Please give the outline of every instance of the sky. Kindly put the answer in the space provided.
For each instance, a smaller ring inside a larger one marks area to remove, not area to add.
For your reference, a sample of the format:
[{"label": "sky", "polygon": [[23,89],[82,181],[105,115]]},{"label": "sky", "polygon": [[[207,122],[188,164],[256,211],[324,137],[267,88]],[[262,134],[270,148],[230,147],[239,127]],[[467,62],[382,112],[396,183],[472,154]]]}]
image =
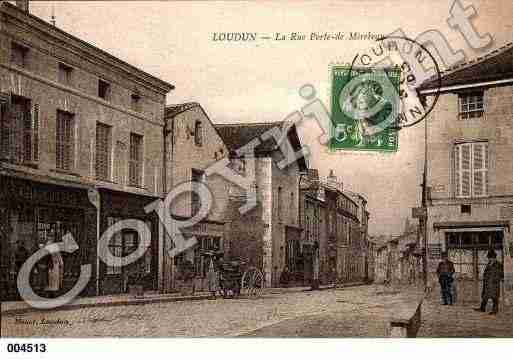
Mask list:
[{"label": "sky", "polygon": [[[453,0],[413,1],[387,0],[362,0],[358,1],[317,2],[287,1],[222,2],[218,1],[91,1],[32,1],[30,7],[32,13],[49,22],[53,11],[58,27],[176,86],[167,99],[168,104],[196,101],[200,103],[214,123],[280,121],[307,103],[297,93],[303,84],[313,84],[320,100],[329,106],[329,64],[350,62],[357,53],[367,50],[373,44],[371,40],[292,41],[261,40],[260,36],[276,37],[276,33],[304,33],[308,39],[311,32],[353,32],[387,34],[401,28],[411,39],[426,30],[436,29],[446,37],[454,50],[464,50],[467,60],[482,55],[513,40],[513,5],[510,0],[484,1],[461,0],[463,7],[473,5],[477,13],[470,19],[479,34],[490,33],[494,43],[485,51],[472,50],[459,32],[448,25],[447,20]],[[400,131],[398,152],[392,153],[329,152],[319,142],[320,129],[311,120],[298,127],[302,142],[310,148],[309,166],[319,169],[320,177],[326,177],[332,168],[347,190],[364,193],[370,213],[369,233],[375,235],[399,234],[403,229],[405,220],[411,215],[411,208],[419,205],[424,153],[423,133],[425,122]],[[257,42],[222,42],[213,40],[214,32],[243,32],[258,33]]]}]

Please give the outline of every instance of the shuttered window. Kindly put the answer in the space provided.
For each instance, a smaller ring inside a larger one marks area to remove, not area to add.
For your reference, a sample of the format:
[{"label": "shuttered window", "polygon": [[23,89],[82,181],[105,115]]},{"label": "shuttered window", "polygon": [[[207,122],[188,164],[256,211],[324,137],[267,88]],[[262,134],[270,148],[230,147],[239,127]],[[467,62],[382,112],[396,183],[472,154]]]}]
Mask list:
[{"label": "shuttered window", "polygon": [[[201,199],[197,192],[197,187],[195,187],[196,191],[192,191],[191,194],[191,216],[194,216],[200,210],[201,206]],[[194,183],[201,183],[205,181],[205,176],[204,171],[199,170],[195,169],[192,169],[191,177],[191,181],[194,187]]]},{"label": "shuttered window", "polygon": [[3,104],[0,120],[0,158],[17,164],[37,162],[39,158],[39,120],[40,116],[39,111],[39,105],[35,104],[32,108],[30,99],[17,96],[13,96],[10,104]]},{"label": "shuttered window", "polygon": [[142,149],[143,141],[143,137],[137,134],[131,133],[130,136],[130,148],[129,171],[129,185],[134,186],[140,187],[142,184],[142,168],[143,164],[142,160],[143,156]]},{"label": "shuttered window", "polygon": [[455,191],[456,197],[464,198],[486,196],[488,192],[488,142],[470,142],[455,145]]},{"label": "shuttered window", "polygon": [[74,160],[74,149],[75,141],[74,136],[75,126],[74,115],[70,113],[62,111],[57,111],[56,141],[56,168],[64,170],[70,170],[73,168]]},{"label": "shuttered window", "polygon": [[111,139],[111,127],[107,125],[101,123],[97,123],[96,132],[96,175],[97,179],[106,180],[110,180],[110,167]]}]

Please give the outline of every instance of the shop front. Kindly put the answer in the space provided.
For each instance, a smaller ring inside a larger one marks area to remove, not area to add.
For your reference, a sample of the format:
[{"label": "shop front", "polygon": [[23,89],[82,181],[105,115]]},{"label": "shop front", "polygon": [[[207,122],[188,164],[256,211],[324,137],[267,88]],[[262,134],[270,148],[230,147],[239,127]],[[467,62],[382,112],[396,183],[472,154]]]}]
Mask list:
[{"label": "shop front", "polygon": [[208,290],[207,274],[208,273],[211,257],[204,254],[209,253],[225,253],[224,242],[224,222],[204,220],[189,228],[184,229],[184,234],[186,238],[196,237],[197,242],[193,247],[175,257],[175,289],[179,289],[185,284],[183,278],[183,273],[180,273],[180,268],[184,268],[184,263],[187,262],[192,265],[190,268],[194,270],[193,277],[193,284],[195,291]]},{"label": "shop front", "polygon": [[[73,287],[79,278],[81,264],[92,264],[93,270],[91,279],[81,295],[96,295],[94,262],[96,264],[96,208],[89,202],[88,189],[85,185],[69,185],[40,182],[24,178],[0,174],[0,234],[1,256],[1,293],[2,300],[20,300],[16,284],[18,273],[24,262],[32,255],[49,243],[62,241],[63,236],[71,234],[79,247],[76,251],[69,253],[61,252],[63,263],[63,278],[62,285],[57,294],[65,293]],[[48,270],[45,260],[41,260],[34,267],[30,278],[32,287],[38,295],[45,296],[48,278]]]},{"label": "shop front", "polygon": [[456,278],[457,296],[459,301],[468,301],[475,302],[480,300],[484,269],[488,263],[487,254],[491,248],[496,252],[497,258],[501,263],[505,263],[509,258],[508,250],[505,245],[507,236],[509,235],[509,224],[505,222],[482,222],[463,225],[454,225],[443,223],[435,223],[434,227],[441,232],[440,238],[442,239],[442,251],[446,251],[450,260],[454,263],[456,274]]},{"label": "shop front", "polygon": [[[99,264],[99,292],[103,295],[127,293],[133,288],[141,288],[145,291],[152,291],[157,290],[158,276],[158,259],[159,225],[158,218],[155,212],[146,213],[144,207],[158,199],[155,197],[135,194],[107,189],[99,189],[100,197],[100,237],[109,227],[122,220],[135,219],[146,225],[151,233],[150,245],[142,256],[134,262],[124,266],[113,264],[108,264],[101,260]],[[108,242],[108,249],[114,257],[125,257],[137,250],[141,239],[137,228],[126,228],[114,233]]]}]

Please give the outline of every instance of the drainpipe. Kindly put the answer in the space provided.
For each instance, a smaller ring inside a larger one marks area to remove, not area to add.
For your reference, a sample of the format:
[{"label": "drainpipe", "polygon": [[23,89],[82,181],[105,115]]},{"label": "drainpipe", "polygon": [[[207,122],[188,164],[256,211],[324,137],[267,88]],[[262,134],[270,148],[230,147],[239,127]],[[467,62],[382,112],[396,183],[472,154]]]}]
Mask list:
[{"label": "drainpipe", "polygon": [[[162,241],[159,247],[159,258],[161,270],[160,279],[159,277],[160,283],[159,288],[162,293],[166,292],[165,291],[166,278],[165,257],[165,240],[166,232],[165,226],[161,223],[159,218],[159,227],[162,228],[162,234],[160,240]],[[167,193],[167,142],[166,138],[168,134],[167,122],[164,118],[163,137],[163,155],[162,178],[162,194],[165,196]]]},{"label": "drainpipe", "polygon": [[97,240],[96,257],[96,296],[100,295],[100,258],[99,254],[100,232],[100,226],[101,220],[100,213],[101,205],[100,194],[97,188],[88,188],[88,198],[90,202],[96,209],[96,236]]}]

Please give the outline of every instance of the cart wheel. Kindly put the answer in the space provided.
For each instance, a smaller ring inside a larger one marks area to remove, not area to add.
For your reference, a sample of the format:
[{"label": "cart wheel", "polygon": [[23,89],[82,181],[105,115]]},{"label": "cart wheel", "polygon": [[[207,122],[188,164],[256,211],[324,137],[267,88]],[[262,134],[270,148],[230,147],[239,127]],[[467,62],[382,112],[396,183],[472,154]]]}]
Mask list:
[{"label": "cart wheel", "polygon": [[264,277],[261,271],[254,267],[252,267],[244,272],[241,282],[241,293],[246,296],[261,296],[264,286]]}]

